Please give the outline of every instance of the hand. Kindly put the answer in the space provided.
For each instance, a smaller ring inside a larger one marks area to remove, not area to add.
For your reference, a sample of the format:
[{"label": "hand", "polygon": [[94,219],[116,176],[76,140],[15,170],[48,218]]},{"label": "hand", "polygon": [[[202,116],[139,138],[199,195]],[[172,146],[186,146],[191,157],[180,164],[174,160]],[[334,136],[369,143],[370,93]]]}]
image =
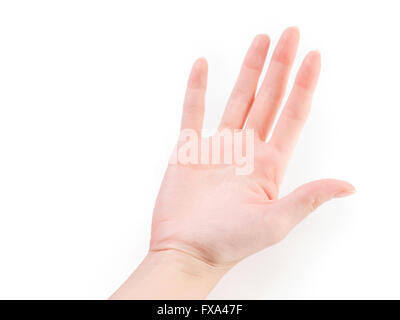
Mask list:
[{"label": "hand", "polygon": [[[255,38],[246,56],[236,84],[223,115],[219,129],[253,129],[256,134],[254,145],[254,171],[249,175],[235,175],[235,165],[216,166],[212,165],[169,165],[163,181],[154,212],[150,251],[158,251],[170,249],[182,251],[216,267],[228,268],[242,259],[283,239],[294,226],[326,200],[354,192],[353,186],[345,182],[334,180],[321,180],[304,185],[289,195],[278,200],[279,189],[287,164],[310,109],[313,92],[316,85],[320,69],[320,54],[314,51],[307,55],[297,75],[294,85],[269,142],[264,142],[271,128],[285,92],[288,76],[295,57],[299,36],[297,28],[289,28],[283,34],[273,54],[271,63],[264,80],[256,96],[255,93],[259,77],[262,70],[269,46],[269,37],[261,34]],[[203,59],[198,59],[194,65],[189,80],[184,105],[182,121],[182,129],[190,128],[200,132],[202,126],[207,77],[207,62]]]},{"label": "hand", "polygon": [[[348,183],[336,180],[320,180],[305,184],[287,196],[279,199],[279,188],[292,152],[310,110],[312,97],[320,70],[320,55],[315,50],[307,54],[299,70],[294,85],[269,141],[264,142],[270,132],[284,95],[290,70],[295,57],[299,39],[297,28],[288,28],[281,37],[275,49],[264,80],[256,94],[257,84],[264,65],[270,42],[267,35],[257,35],[247,53],[238,78],[223,115],[217,135],[224,129],[244,131],[254,129],[254,170],[249,175],[237,175],[237,164],[226,165],[182,163],[170,164],[165,175],[154,210],[150,249],[151,256],[161,254],[165,257],[176,257],[197,265],[210,274],[217,270],[217,278],[240,260],[281,240],[304,218],[325,201],[354,193],[354,187]],[[207,77],[207,62],[202,58],[195,62],[190,75],[183,108],[182,129],[190,129],[200,134],[204,115]],[[199,138],[199,144],[210,138]],[[225,144],[219,152],[224,152]]]}]

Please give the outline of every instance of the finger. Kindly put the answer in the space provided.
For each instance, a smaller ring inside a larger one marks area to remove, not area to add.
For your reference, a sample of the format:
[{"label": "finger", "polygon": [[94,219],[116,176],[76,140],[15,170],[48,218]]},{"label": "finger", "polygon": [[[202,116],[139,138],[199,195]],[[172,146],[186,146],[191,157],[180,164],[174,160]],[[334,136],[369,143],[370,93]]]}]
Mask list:
[{"label": "finger", "polygon": [[270,38],[266,35],[257,35],[253,41],[246,55],[236,83],[229,99],[220,124],[220,129],[229,128],[234,128],[241,129],[243,126],[247,116],[248,112],[253,100],[259,78],[262,71],[270,43]]},{"label": "finger", "polygon": [[194,64],[191,71],[189,78],[186,92],[184,102],[181,125],[181,130],[186,129],[193,129],[199,132],[201,132],[204,115],[205,107],[205,97],[207,82],[207,76],[208,68],[207,61],[203,58],[199,58]]},{"label": "finger", "polygon": [[276,213],[280,215],[285,224],[289,230],[295,226],[314,210],[325,202],[334,198],[342,197],[350,195],[355,192],[355,188],[351,184],[344,181],[329,179],[325,179],[308,183],[300,187],[287,196],[277,202],[277,206]]},{"label": "finger", "polygon": [[248,118],[247,127],[255,130],[259,135],[262,140],[265,140],[272,125],[284,95],[289,75],[297,50],[299,39],[299,32],[297,28],[291,27],[284,31],[275,49],[264,80],[257,94]]},{"label": "finger", "polygon": [[271,138],[270,143],[280,152],[283,161],[288,161],[293,150],[310,111],[313,93],[315,89],[320,71],[320,54],[316,51],[312,51],[305,58],[299,70],[292,90],[288,98],[286,105],[282,111]]}]

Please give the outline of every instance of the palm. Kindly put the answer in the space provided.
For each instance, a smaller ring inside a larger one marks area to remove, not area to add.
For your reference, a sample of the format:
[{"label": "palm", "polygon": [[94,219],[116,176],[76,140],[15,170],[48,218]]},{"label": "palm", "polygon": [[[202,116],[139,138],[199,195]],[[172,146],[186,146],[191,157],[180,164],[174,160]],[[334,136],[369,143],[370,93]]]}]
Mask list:
[{"label": "palm", "polygon": [[[196,164],[192,165],[170,164],[164,178],[154,211],[151,246],[153,251],[171,249],[183,251],[214,265],[228,266],[280,240],[307,214],[322,202],[334,196],[354,190],[351,185],[335,180],[322,180],[304,186],[285,198],[277,200],[279,188],[289,158],[309,110],[311,103],[311,96],[316,83],[319,71],[319,55],[313,52],[308,55],[300,69],[294,86],[269,142],[264,141],[270,130],[284,93],[289,71],[294,58],[298,40],[298,31],[291,27],[283,35],[275,51],[265,79],[254,99],[258,79],[261,72],[270,42],[266,36],[258,36],[253,43],[246,57],[240,74],[226,109],[219,129],[234,129],[238,130],[251,129],[256,133],[254,144],[254,170],[249,175],[237,175],[235,171],[236,165]],[[189,82],[182,121],[182,129],[190,128],[200,133],[203,118],[207,68],[205,61],[200,58],[193,68]]]}]

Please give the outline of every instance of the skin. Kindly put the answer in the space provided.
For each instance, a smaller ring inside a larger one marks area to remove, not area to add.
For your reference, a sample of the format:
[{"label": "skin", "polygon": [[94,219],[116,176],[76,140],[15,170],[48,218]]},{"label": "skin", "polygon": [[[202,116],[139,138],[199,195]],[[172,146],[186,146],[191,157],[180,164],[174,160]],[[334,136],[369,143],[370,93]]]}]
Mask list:
[{"label": "skin", "polygon": [[[316,51],[309,52],[303,61],[284,107],[273,131],[271,129],[285,93],[288,79],[298,46],[299,34],[297,28],[290,27],[284,31],[274,51],[264,79],[256,93],[259,80],[269,48],[270,41],[267,35],[256,35],[247,53],[220,123],[219,129],[254,129],[255,134],[254,161],[254,171],[249,175],[235,175],[235,165],[192,165],[170,164],[165,175],[154,210],[149,253],[139,267],[111,298],[118,299],[204,299],[222,276],[233,266],[243,259],[282,240],[300,222],[320,205],[330,199],[349,195],[355,192],[354,186],[346,182],[332,179],[319,180],[305,184],[286,196],[279,199],[279,190],[287,165],[310,110],[314,90],[316,86],[320,70],[320,54]],[[181,129],[189,128],[201,132],[205,106],[205,97],[207,81],[207,61],[201,57],[194,63],[189,79],[184,104]],[[265,141],[270,134],[270,140]]]}]

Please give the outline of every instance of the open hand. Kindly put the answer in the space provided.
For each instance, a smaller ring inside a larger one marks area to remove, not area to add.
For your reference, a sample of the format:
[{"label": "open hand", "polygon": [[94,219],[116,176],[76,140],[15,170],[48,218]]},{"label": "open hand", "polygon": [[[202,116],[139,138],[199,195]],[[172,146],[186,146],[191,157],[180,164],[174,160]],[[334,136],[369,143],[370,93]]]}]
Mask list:
[{"label": "open hand", "polygon": [[[253,129],[255,134],[254,143],[254,170],[248,175],[238,175],[235,171],[237,164],[226,165],[182,163],[170,164],[164,178],[154,212],[150,251],[157,252],[167,250],[176,250],[191,256],[213,266],[227,269],[242,259],[281,240],[306,216],[327,200],[353,193],[355,188],[348,183],[336,180],[320,180],[305,184],[287,196],[278,199],[279,188],[294,147],[310,110],[312,98],[320,70],[320,54],[315,51],[308,53],[299,70],[293,87],[269,140],[264,142],[270,132],[284,95],[290,70],[295,57],[300,34],[296,28],[288,28],[282,35],[274,51],[265,78],[256,94],[257,85],[267,54],[270,41],[267,35],[258,35],[251,45],[244,60],[240,73],[224,112],[217,134],[224,129],[240,131]],[[207,62],[202,58],[195,62],[190,75],[183,108],[182,129],[192,129],[200,135],[205,107],[205,97],[207,78]],[[199,145],[206,139],[199,136]]]},{"label": "open hand", "polygon": [[[294,147],[310,110],[312,97],[320,70],[320,56],[318,52],[312,51],[305,57],[285,106],[271,135],[270,132],[284,95],[290,70],[294,60],[300,34],[296,28],[288,28],[283,34],[276,47],[264,80],[256,94],[257,85],[269,47],[269,38],[265,35],[256,36],[249,50],[215,136],[205,138],[201,136],[203,118],[205,107],[205,96],[207,77],[207,62],[203,59],[196,60],[189,78],[184,104],[180,139],[164,178],[154,210],[150,248],[149,253],[138,268],[111,298],[116,299],[197,299],[206,297],[225,272],[242,259],[281,240],[304,218],[325,201],[354,193],[354,187],[346,182],[335,180],[320,180],[305,184],[283,198],[279,198],[279,187]],[[242,140],[225,140],[214,148],[213,141],[226,134],[243,134]],[[247,163],[251,170],[238,171],[244,166],[239,156],[244,150],[249,157]],[[222,160],[228,150],[231,157],[232,162],[210,161],[216,154]],[[269,135],[269,142],[264,142]]]}]

